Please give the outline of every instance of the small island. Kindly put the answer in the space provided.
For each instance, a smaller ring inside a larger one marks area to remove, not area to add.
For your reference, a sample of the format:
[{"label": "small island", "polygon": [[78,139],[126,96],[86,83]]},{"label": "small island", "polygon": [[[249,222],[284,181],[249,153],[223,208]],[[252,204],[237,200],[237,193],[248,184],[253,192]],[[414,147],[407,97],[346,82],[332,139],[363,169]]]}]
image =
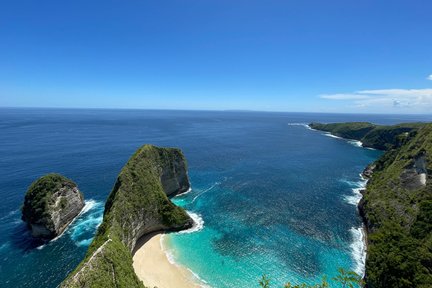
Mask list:
[{"label": "small island", "polygon": [[168,197],[185,192],[190,188],[185,157],[179,149],[171,148],[161,148],[151,145],[145,145],[137,150],[122,169],[113,188],[106,202],[103,219],[83,261],[69,275],[60,287],[144,287],[143,283],[134,271],[132,255],[137,247],[137,242],[152,233],[164,231],[177,231],[190,228],[195,224],[184,209],[173,204]]},{"label": "small island", "polygon": [[84,199],[76,184],[69,179],[59,174],[52,174],[43,176],[31,184],[25,196],[24,203],[22,209],[22,220],[26,222],[30,228],[33,236],[48,240],[56,237],[62,234],[63,232],[73,220],[81,211],[84,206]]}]

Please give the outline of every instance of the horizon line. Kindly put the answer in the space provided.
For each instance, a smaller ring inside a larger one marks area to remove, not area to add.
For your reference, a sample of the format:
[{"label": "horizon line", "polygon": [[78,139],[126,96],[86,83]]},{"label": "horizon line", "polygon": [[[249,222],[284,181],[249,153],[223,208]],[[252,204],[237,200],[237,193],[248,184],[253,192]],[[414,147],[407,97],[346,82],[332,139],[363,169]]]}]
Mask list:
[{"label": "horizon line", "polygon": [[241,109],[186,109],[164,108],[130,108],[94,107],[57,107],[49,106],[45,107],[31,106],[0,106],[0,109],[43,109],[56,110],[54,109],[63,110],[120,110],[143,111],[173,111],[196,112],[229,112],[252,113],[295,113],[318,114],[334,114],[357,115],[420,115],[432,115],[432,113],[400,113],[358,112],[330,112],[308,111],[293,111],[271,110],[263,110]]}]

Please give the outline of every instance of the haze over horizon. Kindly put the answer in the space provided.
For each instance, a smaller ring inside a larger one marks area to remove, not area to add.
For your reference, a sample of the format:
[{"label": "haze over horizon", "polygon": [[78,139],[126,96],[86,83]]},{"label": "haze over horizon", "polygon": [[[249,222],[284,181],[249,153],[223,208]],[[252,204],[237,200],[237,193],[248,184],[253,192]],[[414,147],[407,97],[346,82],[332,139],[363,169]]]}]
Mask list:
[{"label": "haze over horizon", "polygon": [[132,1],[76,1],[68,3],[51,1],[4,2],[0,6],[0,91],[0,107],[122,108],[202,110],[242,110],[308,112],[390,113],[402,114],[429,113],[432,109],[432,39],[430,35],[432,2],[424,1],[364,1],[360,2],[334,1],[172,1],[168,2]]}]

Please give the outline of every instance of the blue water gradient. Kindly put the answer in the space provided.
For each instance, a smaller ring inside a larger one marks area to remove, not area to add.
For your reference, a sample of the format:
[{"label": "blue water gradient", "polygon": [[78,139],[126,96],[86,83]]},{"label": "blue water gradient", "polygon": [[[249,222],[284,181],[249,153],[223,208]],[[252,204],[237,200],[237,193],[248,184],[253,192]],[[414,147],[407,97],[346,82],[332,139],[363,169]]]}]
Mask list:
[{"label": "blue water gradient", "polygon": [[[203,218],[204,228],[193,233],[176,233],[165,236],[166,248],[175,260],[189,268],[210,285],[216,287],[254,287],[262,274],[267,273],[275,284],[303,281],[311,283],[320,279],[324,274],[332,276],[338,267],[356,269],[358,262],[353,244],[360,242],[353,231],[361,226],[355,205],[356,189],[361,187],[360,173],[365,165],[377,158],[381,152],[362,148],[344,140],[327,137],[320,132],[309,130],[303,125],[288,125],[295,123],[357,121],[371,121],[385,124],[412,121],[432,120],[426,116],[397,116],[329,114],[184,111],[31,109],[1,108],[0,116],[0,287],[56,287],[73,268],[81,261],[102,217],[104,203],[121,168],[136,149],[144,143],[179,147],[186,153],[193,188],[190,193],[176,197],[175,202]],[[26,226],[20,219],[20,209],[26,189],[36,178],[51,172],[61,173],[77,182],[86,199],[86,209],[58,239],[49,243],[43,243],[32,238]]]}]

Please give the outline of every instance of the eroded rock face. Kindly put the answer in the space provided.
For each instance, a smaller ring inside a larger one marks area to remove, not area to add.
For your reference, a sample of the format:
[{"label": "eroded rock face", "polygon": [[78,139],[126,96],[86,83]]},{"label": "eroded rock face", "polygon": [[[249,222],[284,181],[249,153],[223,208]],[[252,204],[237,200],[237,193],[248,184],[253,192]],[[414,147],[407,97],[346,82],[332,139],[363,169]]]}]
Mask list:
[{"label": "eroded rock face", "polygon": [[426,155],[425,153],[421,153],[414,158],[411,167],[406,168],[401,175],[400,178],[402,186],[407,189],[417,189],[426,185],[427,174]]},{"label": "eroded rock face", "polygon": [[105,205],[104,218],[89,249],[85,258],[60,286],[67,287],[133,287],[144,288],[143,284],[136,275],[132,263],[132,255],[140,238],[154,232],[165,231],[176,231],[191,228],[195,223],[184,209],[173,204],[168,197],[187,191],[190,186],[187,174],[187,166],[185,157],[179,149],[171,148],[162,148],[151,145],[144,145],[135,152],[121,171]]},{"label": "eroded rock face", "polygon": [[162,166],[160,179],[165,193],[170,197],[186,192],[190,187],[189,179],[188,179],[186,163],[183,156],[179,150],[174,150],[173,148],[172,153],[171,161],[167,162]]},{"label": "eroded rock face", "polygon": [[371,178],[371,177],[376,166],[373,164],[368,165],[363,171],[362,174],[363,178],[367,179]]},{"label": "eroded rock face", "polygon": [[[130,208],[125,215],[118,214],[117,220],[122,228],[121,238],[125,245],[132,251],[135,247],[136,243],[142,236],[155,231],[176,231],[191,228],[193,225],[193,220],[181,209],[173,204],[168,198],[187,191],[190,187],[190,184],[187,173],[187,162],[181,150],[172,148],[161,148],[150,145],[143,145],[128,162],[122,170],[113,191],[113,195],[121,201],[117,200],[110,209],[118,211],[123,209],[123,205],[130,205]],[[149,203],[147,199],[154,199]],[[129,200],[129,197],[134,198]]]},{"label": "eroded rock face", "polygon": [[72,221],[81,211],[84,206],[84,201],[83,197],[75,183],[63,176],[58,174],[49,174],[40,178],[31,185],[26,194],[22,211],[22,220],[26,222],[32,231],[32,236],[46,239],[50,239],[54,238],[62,233]]}]

